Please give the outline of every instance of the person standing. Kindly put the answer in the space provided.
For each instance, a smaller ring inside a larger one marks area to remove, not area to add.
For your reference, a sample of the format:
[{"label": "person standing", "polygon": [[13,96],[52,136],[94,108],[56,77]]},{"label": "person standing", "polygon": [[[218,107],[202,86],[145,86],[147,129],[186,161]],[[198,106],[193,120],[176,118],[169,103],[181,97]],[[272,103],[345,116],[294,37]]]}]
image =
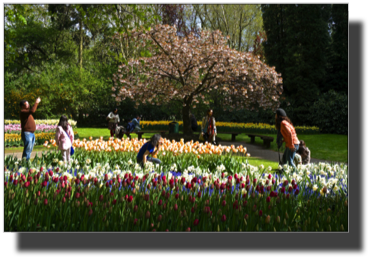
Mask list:
[{"label": "person standing", "polygon": [[62,115],[56,130],[55,140],[58,147],[60,149],[62,153],[63,161],[68,163],[70,161],[70,157],[72,144],[74,141],[74,134],[72,128],[69,124],[68,122],[68,118],[64,115]]},{"label": "person standing", "polygon": [[40,97],[38,97],[35,102],[34,106],[31,109],[29,103],[25,100],[21,100],[20,103],[21,110],[20,111],[21,135],[24,146],[22,157],[29,161],[35,142],[35,135],[34,133],[36,129],[36,125],[32,114],[34,114],[37,108],[40,101],[41,101]]},{"label": "person standing", "polygon": [[141,165],[142,169],[147,161],[150,161],[157,164],[161,164],[161,161],[158,159],[151,156],[154,156],[158,154],[161,137],[162,136],[160,134],[156,134],[151,137],[150,141],[146,142],[140,149],[137,155],[137,163]]},{"label": "person standing", "polygon": [[119,115],[117,113],[117,108],[115,108],[115,110],[109,113],[107,117],[108,123],[108,129],[110,130],[110,134],[112,138],[113,137],[115,133],[116,128],[118,124],[120,121]]},{"label": "person standing", "polygon": [[204,139],[210,142],[215,144],[215,141],[217,133],[215,118],[213,116],[213,110],[211,109],[209,109],[206,116],[202,119],[202,133],[204,137]]},{"label": "person standing", "polygon": [[[286,112],[280,108],[276,110],[275,118],[276,122],[276,128],[284,139],[286,146],[282,161],[284,164],[287,163],[295,168],[294,158],[297,151],[299,147],[300,141],[298,140],[296,132],[292,123],[290,119],[286,116]],[[283,141],[277,138],[277,142],[280,147]]]},{"label": "person standing", "polygon": [[133,120],[130,122],[134,124],[134,128],[130,131],[132,132],[133,130],[137,130],[135,131],[137,132],[141,130],[140,123],[140,116],[135,117],[137,118],[131,119]]}]

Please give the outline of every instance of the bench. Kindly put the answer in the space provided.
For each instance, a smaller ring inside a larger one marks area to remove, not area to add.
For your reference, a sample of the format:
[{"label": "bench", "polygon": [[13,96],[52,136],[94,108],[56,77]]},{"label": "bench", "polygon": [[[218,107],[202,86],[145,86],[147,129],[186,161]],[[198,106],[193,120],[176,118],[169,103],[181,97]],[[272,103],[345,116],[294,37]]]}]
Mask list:
[{"label": "bench", "polygon": [[146,133],[155,133],[159,132],[161,136],[165,135],[167,131],[166,130],[163,130],[159,131],[147,131],[131,132],[137,134],[138,136],[138,140],[141,140],[142,139],[142,135]]},{"label": "bench", "polygon": [[255,143],[255,137],[260,137],[264,142],[264,147],[265,145],[268,149],[270,147],[270,143],[275,139],[273,137],[261,135],[255,134],[247,134],[251,139],[251,143]]},{"label": "bench", "polygon": [[241,133],[231,132],[220,132],[220,134],[231,134],[232,138],[231,136],[231,141],[235,141],[236,140],[236,136],[240,134]]}]

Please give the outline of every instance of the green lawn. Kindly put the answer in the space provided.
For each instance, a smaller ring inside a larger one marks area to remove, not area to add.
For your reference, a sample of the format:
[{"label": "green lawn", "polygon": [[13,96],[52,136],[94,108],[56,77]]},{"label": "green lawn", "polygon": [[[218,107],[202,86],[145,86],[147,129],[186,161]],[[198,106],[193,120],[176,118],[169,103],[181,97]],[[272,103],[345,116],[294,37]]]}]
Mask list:
[{"label": "green lawn", "polygon": [[[303,134],[297,136],[299,140],[304,140],[307,146],[310,149],[312,158],[320,159],[321,160],[334,161],[347,163],[348,159],[348,135],[328,134],[302,135]],[[91,135],[94,138],[98,138],[102,135],[104,139],[108,139],[110,135],[108,128],[76,128],[80,138],[84,138],[88,139]],[[249,143],[250,139],[246,134],[241,134],[236,137],[236,141],[239,141]],[[218,135],[222,140],[229,141],[231,140],[231,135],[220,133]],[[270,150],[278,151],[274,140],[271,144]],[[154,133],[147,133],[142,136],[147,139],[151,137]],[[256,144],[263,145],[263,141],[259,138],[256,138]],[[272,134],[266,134],[266,136],[270,136],[276,139],[276,135]],[[138,137],[137,134],[131,134],[132,138]],[[282,146],[282,153],[284,149],[284,145]]]},{"label": "green lawn", "polygon": [[[304,140],[307,146],[311,152],[311,157],[322,160],[342,162],[347,163],[348,159],[348,135],[328,134],[302,135],[302,134],[297,136],[299,140]],[[246,134],[242,134],[235,137],[237,141],[250,143],[250,139]],[[270,149],[277,152],[276,135],[272,134],[265,134],[266,136],[270,136],[274,138],[274,140],[271,145]],[[224,140],[231,141],[231,135],[221,133],[217,135]],[[258,144],[263,145],[261,138],[256,137],[255,141],[257,145]],[[284,151],[284,143],[281,150]]]}]

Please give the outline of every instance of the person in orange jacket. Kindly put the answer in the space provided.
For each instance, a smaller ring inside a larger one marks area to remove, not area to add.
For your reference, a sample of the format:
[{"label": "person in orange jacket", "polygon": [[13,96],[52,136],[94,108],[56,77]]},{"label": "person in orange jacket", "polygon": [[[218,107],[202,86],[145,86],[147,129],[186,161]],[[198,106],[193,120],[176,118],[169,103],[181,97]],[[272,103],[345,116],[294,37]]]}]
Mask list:
[{"label": "person in orange jacket", "polygon": [[295,155],[299,147],[300,142],[297,137],[297,135],[291,120],[287,117],[286,112],[280,108],[276,110],[275,121],[276,119],[276,128],[278,131],[278,137],[282,136],[283,140],[277,140],[279,147],[285,141],[286,146],[282,161],[283,162],[295,167],[294,160]]}]

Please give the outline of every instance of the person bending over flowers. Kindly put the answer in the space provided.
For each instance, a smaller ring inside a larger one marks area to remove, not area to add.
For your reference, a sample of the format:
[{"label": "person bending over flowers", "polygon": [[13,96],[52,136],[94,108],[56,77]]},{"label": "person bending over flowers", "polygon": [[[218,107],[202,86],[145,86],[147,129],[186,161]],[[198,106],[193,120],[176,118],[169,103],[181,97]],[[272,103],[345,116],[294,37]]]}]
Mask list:
[{"label": "person bending over flowers", "polygon": [[156,158],[154,158],[157,154],[159,150],[159,146],[160,144],[161,138],[160,134],[156,134],[151,137],[150,141],[146,142],[140,149],[137,155],[137,161],[141,166],[143,168],[147,160],[148,161],[158,164],[162,164],[160,160]]}]

